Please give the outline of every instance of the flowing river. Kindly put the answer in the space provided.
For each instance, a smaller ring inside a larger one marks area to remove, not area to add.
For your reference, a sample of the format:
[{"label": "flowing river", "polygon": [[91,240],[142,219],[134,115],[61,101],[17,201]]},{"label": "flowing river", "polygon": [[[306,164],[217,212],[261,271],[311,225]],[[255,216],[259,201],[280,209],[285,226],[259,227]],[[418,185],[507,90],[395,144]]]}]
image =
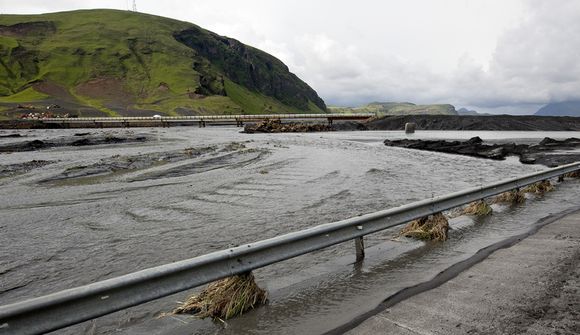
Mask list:
[{"label": "flowing river", "polygon": [[[0,154],[0,165],[14,167],[34,160],[45,162],[39,166],[0,174],[0,306],[168,263],[318,225],[388,208],[545,169],[542,165],[521,165],[515,158],[499,161],[387,147],[381,141],[395,138],[466,139],[476,135],[487,141],[539,142],[545,136],[556,138],[580,137],[579,132],[498,132],[420,131],[412,135],[394,131],[338,132],[295,134],[243,134],[233,127],[177,128],[5,131],[1,135],[20,133],[22,138],[1,137],[0,144],[34,140],[57,141],[78,136],[117,138],[125,136],[144,137],[148,140],[131,143],[110,143],[87,146],[63,146],[33,151]],[[568,179],[543,197],[531,197],[524,205],[510,207],[494,206],[494,214],[485,218],[458,217],[451,220],[450,240],[444,243],[426,243],[395,237],[397,228],[366,236],[367,257],[363,263],[354,265],[354,245],[348,242],[255,271],[258,283],[270,292],[269,304],[224,324],[183,315],[158,318],[161,313],[170,311],[195,290],[174,295],[56,332],[62,334],[316,334],[330,331],[373,309],[382,301],[403,288],[427,281],[451,265],[470,257],[481,248],[527,231],[542,218],[578,206],[580,181]]]}]

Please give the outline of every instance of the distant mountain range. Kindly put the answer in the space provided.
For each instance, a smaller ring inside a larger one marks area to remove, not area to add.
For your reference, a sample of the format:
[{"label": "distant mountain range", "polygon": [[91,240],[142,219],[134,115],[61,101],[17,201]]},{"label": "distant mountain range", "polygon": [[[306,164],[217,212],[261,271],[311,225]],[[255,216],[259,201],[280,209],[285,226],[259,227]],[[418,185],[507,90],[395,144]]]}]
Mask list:
[{"label": "distant mountain range", "polygon": [[376,113],[380,116],[393,115],[458,115],[458,114],[453,105],[447,104],[440,104],[418,105],[408,102],[373,102],[366,105],[357,107],[329,107],[329,111],[333,113]]},{"label": "distant mountain range", "polygon": [[485,113],[480,113],[474,110],[469,110],[465,108],[461,108],[457,110],[457,111],[459,115],[471,115],[475,116],[480,115],[491,115],[493,114]]},{"label": "distant mountain range", "polygon": [[550,103],[544,106],[537,111],[534,115],[543,116],[580,116],[580,101],[565,101],[567,102]]}]

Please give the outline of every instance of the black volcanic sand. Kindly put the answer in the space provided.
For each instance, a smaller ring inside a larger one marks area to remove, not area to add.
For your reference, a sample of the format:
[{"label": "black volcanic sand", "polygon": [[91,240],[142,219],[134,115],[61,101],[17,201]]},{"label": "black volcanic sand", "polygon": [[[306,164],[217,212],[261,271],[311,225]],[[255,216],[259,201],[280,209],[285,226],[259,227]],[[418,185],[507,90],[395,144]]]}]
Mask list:
[{"label": "black volcanic sand", "polygon": [[568,151],[580,148],[580,139],[576,138],[571,138],[560,141],[552,139],[547,137],[537,144],[533,145],[509,143],[501,144],[485,144],[480,137],[475,137],[465,141],[425,140],[411,140],[407,139],[397,140],[385,140],[384,144],[388,146],[447,153],[464,155],[489,159],[499,160],[503,160],[508,156],[519,156],[520,163],[529,164],[541,164],[549,167],[553,167],[575,162],[580,160],[580,152],[566,152]]},{"label": "black volcanic sand", "polygon": [[243,143],[233,142],[223,146],[192,147],[178,150],[126,156],[122,155],[117,155],[102,159],[95,163],[88,165],[82,165],[70,167],[58,174],[40,181],[40,183],[48,183],[66,180],[83,180],[86,184],[97,181],[91,177],[102,177],[136,171],[166,164],[184,162],[184,163],[162,170],[149,173],[128,179],[128,181],[138,181],[188,175],[225,167],[232,167],[247,164],[261,156],[266,151],[246,148]]},{"label": "black volcanic sand", "polygon": [[[0,144],[0,153],[32,151],[57,147],[74,146],[86,146],[108,144],[143,142],[148,140],[148,138],[144,136],[115,136],[103,134],[93,135],[89,133],[80,133],[73,136],[49,140],[37,140],[16,142],[4,144]],[[21,137],[13,134],[9,137]]]},{"label": "black volcanic sand", "polygon": [[215,151],[214,147],[205,147],[201,148],[187,148],[179,151],[161,152],[138,155],[126,156],[117,155],[107,158],[102,159],[98,162],[93,164],[76,166],[68,168],[59,174],[41,181],[42,183],[68,179],[75,179],[98,176],[108,175],[113,173],[117,173],[133,171],[159,165],[178,162],[184,160],[193,158],[209,152]]},{"label": "black volcanic sand", "polygon": [[403,130],[406,123],[411,122],[416,123],[418,130],[507,130],[530,131],[542,130],[543,131],[575,131],[580,130],[580,117],[558,117],[536,116],[527,115],[523,116],[504,115],[482,116],[429,115],[403,115],[398,116],[389,116],[377,119],[364,123],[368,130]]},{"label": "black volcanic sand", "polygon": [[31,170],[45,166],[54,163],[55,161],[36,160],[32,160],[27,162],[14,164],[4,165],[0,165],[0,178],[13,176],[31,171]]}]

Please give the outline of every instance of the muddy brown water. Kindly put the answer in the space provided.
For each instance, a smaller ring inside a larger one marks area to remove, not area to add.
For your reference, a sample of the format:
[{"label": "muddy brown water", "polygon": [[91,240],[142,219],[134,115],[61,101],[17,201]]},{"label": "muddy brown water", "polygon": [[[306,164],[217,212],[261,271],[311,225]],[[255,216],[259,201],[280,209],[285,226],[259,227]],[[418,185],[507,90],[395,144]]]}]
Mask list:
[{"label": "muddy brown water", "polygon": [[[521,143],[532,143],[546,136],[557,138],[580,137],[578,132],[420,132],[410,135],[399,132],[345,132],[294,134],[240,134],[236,127],[87,130],[93,136],[146,136],[149,141],[80,147],[63,147],[0,155],[0,164],[16,166],[34,160],[53,163],[0,178],[0,304],[7,304],[112,277],[313,226],[405,204],[415,201],[544,169],[540,166],[525,166],[513,159],[497,161],[386,147],[381,142],[387,138],[435,138],[462,139],[478,136],[489,141],[515,140]],[[577,206],[580,182],[569,180],[556,186],[558,190],[539,198],[531,197],[523,206],[495,208],[494,216],[477,219],[463,216],[452,220],[451,239],[445,243],[425,243],[404,239],[393,239],[396,229],[367,236],[367,257],[362,264],[354,264],[354,246],[348,242],[255,271],[259,284],[270,291],[270,304],[224,324],[186,316],[155,318],[159,314],[170,310],[195,290],[178,294],[55,332],[62,334],[318,334],[330,331],[371,310],[386,298],[402,289],[429,280],[442,270],[473,255],[480,249],[528,230],[543,217]],[[0,137],[0,144],[25,140],[53,140],[72,135],[80,130],[36,130],[18,132],[25,136],[21,138]],[[190,148],[206,148],[193,154]],[[3,131],[0,135],[8,135],[17,131]]]}]

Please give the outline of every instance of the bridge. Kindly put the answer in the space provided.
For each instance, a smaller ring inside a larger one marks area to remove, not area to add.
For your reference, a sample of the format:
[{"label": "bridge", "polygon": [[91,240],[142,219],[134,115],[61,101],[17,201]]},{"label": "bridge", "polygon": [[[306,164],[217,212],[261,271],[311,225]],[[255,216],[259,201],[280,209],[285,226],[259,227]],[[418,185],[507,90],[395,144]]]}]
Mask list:
[{"label": "bridge", "polygon": [[327,114],[270,114],[248,115],[208,115],[186,116],[160,116],[158,115],[150,117],[96,117],[60,118],[25,119],[21,121],[39,122],[45,124],[57,124],[64,128],[69,128],[88,127],[92,128],[109,127],[162,127],[199,125],[199,127],[204,127],[209,124],[214,124],[218,125],[231,124],[241,127],[248,122],[257,122],[265,120],[296,121],[325,121],[331,124],[335,121],[344,120],[365,120],[376,116],[376,113],[351,113],[347,114],[333,113]]}]

